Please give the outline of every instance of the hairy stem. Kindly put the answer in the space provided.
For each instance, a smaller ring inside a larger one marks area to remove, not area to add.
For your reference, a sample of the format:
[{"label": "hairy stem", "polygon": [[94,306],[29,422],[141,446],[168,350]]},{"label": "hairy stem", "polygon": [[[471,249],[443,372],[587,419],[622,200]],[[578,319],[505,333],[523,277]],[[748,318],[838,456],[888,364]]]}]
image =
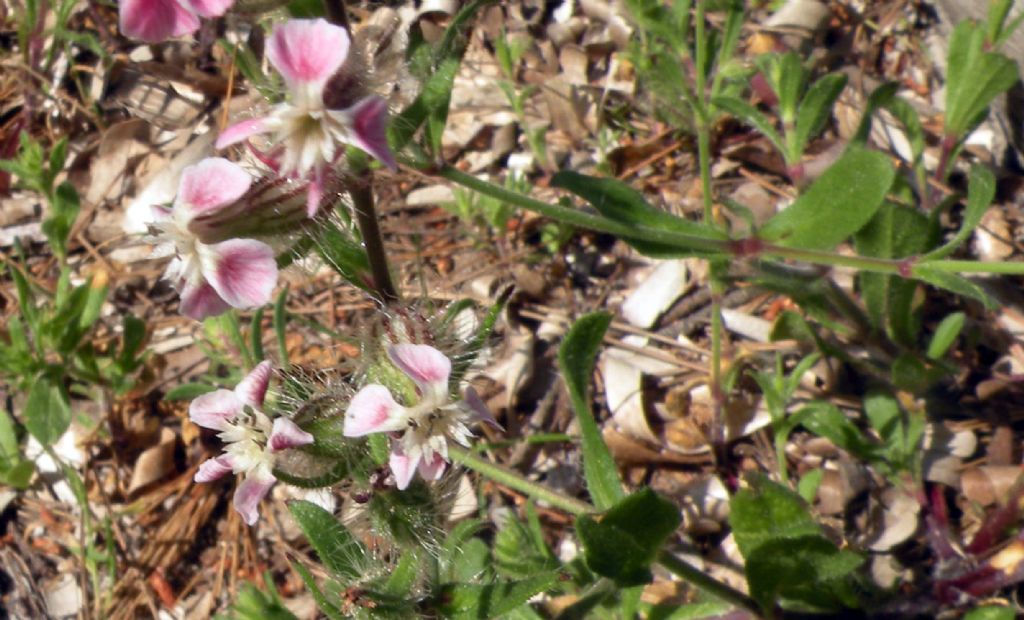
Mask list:
[{"label": "hairy stem", "polygon": [[371,271],[373,289],[385,305],[398,301],[399,296],[391,278],[390,270],[375,208],[369,171],[364,171],[362,175],[351,184],[349,192],[353,202],[357,223],[360,230]]}]

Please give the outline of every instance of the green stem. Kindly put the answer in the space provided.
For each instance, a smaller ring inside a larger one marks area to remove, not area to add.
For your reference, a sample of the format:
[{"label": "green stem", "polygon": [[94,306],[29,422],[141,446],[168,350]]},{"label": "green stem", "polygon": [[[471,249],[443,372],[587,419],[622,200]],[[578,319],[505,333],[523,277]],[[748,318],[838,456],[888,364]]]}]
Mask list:
[{"label": "green stem", "polygon": [[725,425],[723,404],[725,396],[722,389],[722,353],[723,325],[721,312],[722,306],[722,287],[720,282],[713,277],[709,285],[711,289],[711,343],[710,384],[714,406],[714,421],[715,425],[713,441],[716,448],[724,441],[725,434],[724,429]]},{"label": "green stem", "polygon": [[[861,271],[894,275],[900,275],[915,264],[912,259],[887,259],[859,256],[847,256],[825,251],[792,248],[751,240],[716,239],[691,235],[670,230],[649,227],[642,224],[628,224],[609,219],[597,214],[543,202],[479,179],[447,165],[436,171],[437,175],[479,193],[573,226],[615,235],[625,238],[675,246],[681,250],[728,256],[763,256],[827,266],[852,268]],[[985,272],[1003,274],[1024,275],[1024,262],[936,261],[921,261],[916,264],[943,271],[977,273]],[[736,249],[747,242],[756,242],[756,249],[743,252]]]},{"label": "green stem", "polygon": [[543,202],[482,180],[458,170],[449,165],[445,165],[437,171],[437,175],[481,194],[495,198],[509,204],[537,213],[566,224],[595,231],[604,232],[622,237],[642,239],[653,242],[667,244],[702,252],[730,254],[728,239],[709,239],[662,229],[652,228],[637,224],[627,224],[608,219],[602,216],[575,209]]},{"label": "green stem", "polygon": [[526,479],[521,474],[503,466],[491,462],[465,449],[455,446],[449,445],[449,456],[455,461],[477,472],[498,483],[521,492],[538,500],[544,501],[557,508],[574,515],[590,514],[597,512],[596,508],[585,502],[562,494],[543,485]]},{"label": "green stem", "polygon": [[1009,275],[1024,275],[1024,262],[999,262],[955,260],[942,260],[940,261],[923,261],[916,264],[938,271],[961,273],[985,273]]},{"label": "green stem", "polygon": [[[454,461],[477,472],[498,483],[521,492],[535,499],[546,502],[555,507],[575,516],[597,513],[597,508],[581,500],[564,495],[543,485],[526,479],[519,473],[500,465],[491,462],[463,448],[449,445],[449,455]],[[713,578],[666,550],[658,553],[657,561],[674,574],[686,580],[698,588],[706,591],[724,601],[758,614],[760,610],[751,599],[741,592]]]},{"label": "green stem", "polygon": [[671,572],[699,589],[711,594],[718,598],[735,606],[749,611],[756,617],[760,616],[761,610],[755,601],[740,591],[712,577],[666,550],[661,550],[657,557],[658,563]]},{"label": "green stem", "polygon": [[702,190],[703,210],[704,223],[710,226],[714,224],[713,203],[711,188],[711,180],[710,163],[711,159],[710,146],[710,130],[705,120],[700,119],[697,127],[698,149],[698,156]]}]

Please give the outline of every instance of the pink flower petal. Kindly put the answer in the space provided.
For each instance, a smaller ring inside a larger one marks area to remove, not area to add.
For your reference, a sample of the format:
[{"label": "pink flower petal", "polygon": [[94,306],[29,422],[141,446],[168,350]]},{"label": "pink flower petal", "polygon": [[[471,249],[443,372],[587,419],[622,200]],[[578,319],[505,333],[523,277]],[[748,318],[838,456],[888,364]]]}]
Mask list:
[{"label": "pink flower petal", "polygon": [[352,124],[350,137],[352,144],[374,157],[393,170],[397,169],[397,164],[388,144],[386,135],[387,117],[387,104],[382,98],[375,96],[370,96],[355,104],[348,112],[352,117]]},{"label": "pink flower petal", "polygon": [[169,38],[195,32],[200,26],[199,19],[191,12],[174,0],[122,0],[119,5],[119,22],[121,32],[128,37],[151,43],[159,42]]},{"label": "pink flower petal", "polygon": [[254,408],[258,409],[262,407],[272,373],[272,364],[268,361],[264,361],[259,364],[236,385],[234,392],[241,402]]},{"label": "pink flower petal", "polygon": [[276,481],[273,474],[261,467],[249,473],[241,484],[237,488],[233,498],[233,506],[247,524],[251,526],[258,520],[258,505]]},{"label": "pink flower petal", "polygon": [[469,409],[474,415],[477,420],[486,424],[499,431],[504,431],[503,427],[498,423],[489,409],[472,387],[467,387],[464,393],[464,402]]},{"label": "pink flower petal", "polygon": [[192,422],[202,427],[219,431],[226,430],[230,421],[242,412],[243,404],[234,391],[220,389],[199,396],[191,402],[189,409],[189,417]]},{"label": "pink flower petal", "polygon": [[272,130],[271,122],[265,117],[242,120],[226,128],[218,137],[215,143],[215,149],[221,149],[247,139],[252,136]]},{"label": "pink flower petal", "polygon": [[388,354],[393,363],[416,383],[425,396],[427,393],[445,395],[448,391],[448,382],[451,369],[451,360],[434,347],[427,345],[401,344],[388,347]]},{"label": "pink flower petal", "polygon": [[222,158],[207,158],[183,170],[175,209],[184,209],[192,218],[232,203],[242,197],[251,185],[251,176],[238,165]]},{"label": "pink flower petal", "polygon": [[308,217],[313,218],[316,214],[323,196],[324,180],[324,166],[317,166],[314,170],[308,186],[307,195],[307,213]]},{"label": "pink flower petal", "polygon": [[181,300],[179,310],[181,314],[196,320],[202,320],[210,316],[217,316],[231,307],[213,288],[208,282],[201,280],[195,285],[186,283],[180,293]]},{"label": "pink flower petal", "polygon": [[180,0],[184,5],[194,13],[202,17],[209,18],[222,16],[234,4],[234,0]]},{"label": "pink flower petal", "polygon": [[333,25],[321,18],[316,20],[294,19],[275,27],[268,44],[266,54],[270,62],[292,87],[302,83],[322,84],[344,65],[350,46],[350,39],[346,29]]},{"label": "pink flower petal", "polygon": [[435,453],[429,462],[425,459],[421,459],[418,466],[419,473],[424,480],[436,480],[440,479],[444,472],[447,464],[440,454]]},{"label": "pink flower petal", "polygon": [[278,417],[274,419],[272,431],[269,440],[268,444],[272,452],[281,451],[287,449],[310,444],[314,442],[314,436],[298,427],[292,420],[282,417]]},{"label": "pink flower petal", "polygon": [[198,483],[205,483],[214,481],[229,473],[233,470],[230,457],[226,454],[218,457],[208,459],[202,463],[194,477],[194,481]]},{"label": "pink flower petal", "polygon": [[269,302],[276,284],[278,272],[274,251],[265,243],[250,239],[232,239],[205,247],[201,252],[201,258],[203,274],[217,293],[231,306],[240,309],[248,309],[260,306]]},{"label": "pink flower petal", "polygon": [[396,442],[392,447],[392,451],[389,457],[389,467],[395,479],[397,488],[403,490],[407,488],[417,469],[418,459],[414,460],[403,453],[399,445]]},{"label": "pink flower petal", "polygon": [[405,428],[406,423],[402,415],[404,410],[394,399],[386,387],[378,384],[370,384],[365,386],[353,397],[345,414],[344,429],[343,435],[350,437],[359,437],[372,433],[397,431]]}]

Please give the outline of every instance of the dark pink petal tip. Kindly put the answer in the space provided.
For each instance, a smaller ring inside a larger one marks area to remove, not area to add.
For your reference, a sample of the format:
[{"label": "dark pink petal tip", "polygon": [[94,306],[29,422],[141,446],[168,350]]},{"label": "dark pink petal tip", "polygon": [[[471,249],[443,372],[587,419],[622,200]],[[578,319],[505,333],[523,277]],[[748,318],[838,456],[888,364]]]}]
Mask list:
[{"label": "dark pink petal tip", "polygon": [[387,141],[387,119],[388,115],[387,104],[381,97],[371,96],[357,103],[352,111],[353,121],[352,132],[354,144],[393,170],[397,170],[397,163]]},{"label": "dark pink petal tip", "polygon": [[243,404],[233,391],[220,389],[199,396],[192,401],[189,408],[189,416],[191,421],[199,426],[213,430],[221,431],[226,430],[230,421],[242,412]]},{"label": "dark pink petal tip", "polygon": [[247,525],[251,526],[255,524],[259,517],[258,508],[259,504],[276,481],[273,475],[256,470],[247,475],[244,481],[237,488],[233,498],[233,506]]},{"label": "dark pink petal tip", "polygon": [[388,355],[392,362],[418,385],[423,390],[437,390],[443,392],[447,391],[451,365],[451,360],[437,349],[428,345],[401,344],[388,347]]},{"label": "dark pink petal tip", "polygon": [[321,19],[293,19],[275,27],[267,46],[267,56],[270,62],[292,87],[302,83],[323,84],[343,65],[348,55],[350,40],[347,30]]},{"label": "dark pink petal tip", "polygon": [[201,255],[203,263],[203,272],[210,284],[227,304],[238,309],[249,309],[261,306],[269,302],[277,282],[278,270],[273,248],[260,241],[251,239],[231,239],[226,241],[205,247],[205,252]]},{"label": "dark pink petal tip", "polygon": [[175,0],[122,0],[119,4],[119,24],[121,32],[128,37],[150,43],[157,43],[167,39],[195,32],[201,26],[198,17]]},{"label": "dark pink petal tip", "polygon": [[287,418],[279,417],[274,419],[272,431],[269,441],[269,446],[271,450],[275,452],[310,444],[314,442],[314,436],[298,427],[293,421]]},{"label": "dark pink petal tip", "polygon": [[229,205],[242,197],[249,188],[252,180],[249,174],[239,166],[223,158],[207,158],[183,170],[175,208],[185,210],[191,219]]},{"label": "dark pink petal tip", "polygon": [[396,442],[392,447],[392,451],[389,458],[389,467],[395,480],[396,485],[399,490],[405,490],[409,485],[417,470],[418,463],[403,453],[399,445]]},{"label": "dark pink petal tip", "polygon": [[497,421],[489,409],[472,387],[467,387],[464,393],[464,402],[472,412],[477,420],[486,424],[499,431],[504,431],[504,428]]},{"label": "dark pink petal tip", "polygon": [[243,403],[257,409],[262,407],[269,384],[270,379],[273,373],[273,368],[271,362],[264,361],[259,364],[247,375],[242,380],[235,388],[234,392]]},{"label": "dark pink petal tip", "polygon": [[194,481],[198,483],[205,483],[217,480],[231,472],[233,468],[229,455],[223,455],[219,457],[209,459],[203,462],[198,469],[194,477]]},{"label": "dark pink petal tip", "polygon": [[348,437],[360,437],[372,433],[399,430],[388,423],[394,416],[400,408],[388,389],[382,385],[376,384],[371,384],[365,386],[353,397],[345,414],[343,434]]}]

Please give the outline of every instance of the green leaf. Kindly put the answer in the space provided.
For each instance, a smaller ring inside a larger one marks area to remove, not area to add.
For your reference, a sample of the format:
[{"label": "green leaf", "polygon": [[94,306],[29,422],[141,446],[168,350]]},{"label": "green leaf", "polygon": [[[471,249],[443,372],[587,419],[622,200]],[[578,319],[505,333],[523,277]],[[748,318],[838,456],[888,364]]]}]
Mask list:
[{"label": "green leaf", "polygon": [[67,254],[67,242],[72,227],[80,209],[78,193],[69,182],[63,182],[56,188],[51,205],[51,213],[43,222],[41,227],[43,232],[51,244],[54,254],[63,261]]},{"label": "green leaf", "polygon": [[494,564],[496,569],[500,574],[513,578],[521,578],[557,568],[560,563],[548,554],[546,548],[538,548],[532,535],[527,525],[515,519],[511,519],[500,528],[494,538],[493,548]]},{"label": "green leaf", "polygon": [[104,273],[99,276],[94,275],[87,284],[87,294],[81,314],[79,315],[78,326],[83,329],[89,329],[99,318],[103,303],[106,299],[109,287]]},{"label": "green leaf", "polygon": [[746,557],[746,573],[751,595],[766,609],[773,607],[779,597],[804,604],[811,610],[829,611],[856,603],[848,586],[842,580],[863,564],[864,558],[850,551],[841,551],[830,541],[820,534],[789,539],[776,539],[767,541]]},{"label": "green leaf", "polygon": [[118,362],[126,372],[133,370],[141,349],[144,346],[147,335],[145,322],[135,316],[129,315],[125,315],[123,320],[122,343],[120,351],[118,355]]},{"label": "green leaf", "polygon": [[[681,218],[656,208],[647,203],[641,194],[624,183],[615,179],[591,177],[571,171],[561,171],[554,175],[550,183],[551,187],[565,189],[589,202],[602,215],[617,222],[659,230],[667,230],[706,239],[725,239],[724,234],[707,226]],[[660,244],[632,238],[622,239],[645,255],[661,257],[674,257],[700,255],[703,253],[672,245]]]},{"label": "green leaf", "polygon": [[890,438],[896,431],[901,418],[901,410],[898,402],[892,395],[876,390],[871,390],[863,399],[865,415],[871,427],[884,439]]},{"label": "green leaf", "polygon": [[317,251],[327,264],[331,266],[335,271],[353,285],[364,290],[369,290],[370,270],[368,258],[362,244],[353,239],[351,235],[336,223],[329,220],[320,225],[318,233],[318,242],[315,247]]},{"label": "green leaf", "polygon": [[19,449],[17,428],[14,421],[5,409],[0,408],[0,481],[9,486],[20,489],[26,488],[34,472],[34,464],[30,461],[24,460]]},{"label": "green leaf", "polygon": [[928,253],[924,258],[929,259],[943,258],[954,252],[958,247],[968,239],[970,235],[979,224],[985,212],[991,204],[996,195],[996,182],[993,173],[979,163],[971,167],[968,185],[968,195],[961,228],[951,240],[942,246]]},{"label": "green leaf", "polygon": [[809,404],[801,410],[801,424],[816,435],[827,438],[839,447],[860,458],[870,458],[874,453],[874,445],[866,439],[858,427],[837,407],[831,403],[816,401]]},{"label": "green leaf", "polygon": [[516,581],[503,581],[485,585],[473,584],[447,584],[441,587],[438,597],[440,610],[445,614],[457,619],[480,620],[503,617],[516,608],[522,605],[535,595],[552,587],[556,582],[559,573],[553,571],[540,574],[527,579]]},{"label": "green leaf", "polygon": [[926,366],[922,360],[909,353],[905,353],[896,358],[892,363],[890,371],[891,380],[898,388],[914,394],[921,394],[927,391],[934,383],[942,378],[944,372],[940,367]]},{"label": "green leaf", "polygon": [[[354,464],[352,459],[338,459],[333,466],[323,471],[323,461],[320,470],[324,472],[310,477],[299,476],[275,467],[273,471],[275,477],[282,482],[296,487],[310,489],[320,489],[334,485],[347,478],[351,478]],[[306,446],[303,451],[316,456],[322,456],[317,451]]]},{"label": "green leaf", "polygon": [[12,263],[6,262],[7,270],[15,284],[19,306],[20,315],[24,318],[30,330],[33,334],[37,334],[39,326],[39,313],[35,305],[35,297],[28,281],[21,269]]},{"label": "green leaf", "polygon": [[980,302],[989,310],[994,310],[1000,307],[998,303],[980,287],[964,277],[957,274],[935,268],[927,262],[913,264],[911,270],[912,276],[931,285]]},{"label": "green leaf", "polygon": [[580,516],[576,523],[577,531],[584,548],[587,564],[594,572],[613,579],[621,586],[634,586],[649,582],[651,577],[649,567],[667,538],[677,529],[681,521],[680,511],[674,504],[660,497],[648,487],[627,497],[614,506],[598,520],[586,515]]},{"label": "green leaf", "polygon": [[[799,158],[808,142],[811,138],[820,132],[831,115],[833,105],[846,84],[847,78],[845,74],[833,73],[823,77],[815,82],[808,90],[801,103],[796,120],[794,141],[799,152],[794,154]],[[798,160],[788,163],[797,163]]]},{"label": "green leaf", "polygon": [[320,610],[331,620],[343,620],[345,617],[335,604],[328,599],[320,588],[315,579],[308,569],[297,561],[293,561],[292,566],[300,576]]},{"label": "green leaf", "polygon": [[409,595],[418,578],[419,560],[418,554],[413,551],[407,551],[401,555],[397,565],[393,568],[384,585],[383,590],[383,594],[393,597],[405,597]]},{"label": "green leaf", "polygon": [[962,329],[965,321],[966,315],[962,312],[957,312],[946,316],[941,322],[937,328],[929,344],[927,351],[927,355],[930,359],[937,360],[944,356],[949,349],[954,344]]},{"label": "green leaf", "polygon": [[334,574],[342,578],[355,581],[361,579],[363,572],[362,561],[366,552],[362,546],[333,515],[317,505],[303,500],[294,500],[288,504],[290,511],[322,562]]},{"label": "green leaf", "polygon": [[232,620],[297,620],[299,619],[286,608],[273,588],[272,579],[268,585],[269,591],[265,592],[249,582],[244,583],[231,610],[232,615],[230,616]]},{"label": "green leaf", "polygon": [[945,134],[960,140],[982,120],[991,102],[998,96],[1013,86],[1018,81],[1018,68],[1015,62],[1001,54],[986,51],[985,29],[972,21],[963,21],[956,26],[950,39],[947,66]]},{"label": "green leaf", "polygon": [[69,426],[71,421],[71,412],[68,396],[63,386],[58,384],[49,375],[45,374],[37,378],[30,388],[24,407],[24,414],[25,426],[34,437],[44,446],[52,445],[62,436]]},{"label": "green leaf", "polygon": [[844,155],[818,179],[791,205],[767,222],[759,234],[762,239],[791,247],[810,249],[831,249],[859,230],[870,221],[880,206],[894,178],[895,173],[886,155],[851,146]]},{"label": "green leaf", "polygon": [[963,620],[1012,620],[1018,616],[1012,607],[984,606],[972,610],[968,612],[963,616]]},{"label": "green leaf", "polygon": [[873,91],[865,103],[865,107],[860,124],[852,140],[860,146],[866,146],[872,125],[872,117],[878,109],[886,109],[902,124],[908,141],[910,145],[910,162],[916,166],[919,162],[924,149],[925,141],[924,131],[916,110],[906,101],[898,96],[898,92],[903,86],[897,82],[890,82],[880,86]]},{"label": "green leaf", "polygon": [[794,539],[822,534],[820,528],[810,514],[808,506],[799,495],[759,474],[748,477],[749,487],[742,489],[734,495],[730,503],[729,521],[737,544],[744,557],[749,558],[756,549],[768,541],[779,539]]},{"label": "green leaf", "polygon": [[187,400],[191,400],[199,396],[217,390],[216,386],[203,383],[187,383],[175,387],[169,390],[165,395],[163,400],[168,401]]},{"label": "green leaf", "polygon": [[[855,247],[861,255],[887,259],[908,257],[923,252],[933,245],[938,232],[927,217],[916,210],[885,202],[869,223],[854,236]],[[885,325],[890,336],[894,341],[908,346],[916,341],[919,328],[919,321],[914,310],[914,297],[918,283],[893,275],[862,272],[858,274],[858,281],[869,317],[876,328]]]},{"label": "green leaf", "polygon": [[624,494],[616,467],[591,411],[589,387],[598,350],[612,318],[610,314],[599,312],[581,317],[572,327],[566,336],[559,350],[559,365],[570,395],[571,402],[579,423],[582,437],[583,466],[588,488],[596,507],[602,511],[610,508],[623,498]]},{"label": "green leaf", "polygon": [[789,156],[785,144],[781,136],[776,130],[773,122],[763,113],[754,106],[738,98],[729,96],[718,96],[711,101],[713,105],[730,114],[753,127],[772,143],[786,159],[788,164]]},{"label": "green leaf", "polygon": [[814,469],[809,471],[801,477],[797,484],[797,492],[809,504],[813,502],[816,496],[824,475],[824,469]]}]

